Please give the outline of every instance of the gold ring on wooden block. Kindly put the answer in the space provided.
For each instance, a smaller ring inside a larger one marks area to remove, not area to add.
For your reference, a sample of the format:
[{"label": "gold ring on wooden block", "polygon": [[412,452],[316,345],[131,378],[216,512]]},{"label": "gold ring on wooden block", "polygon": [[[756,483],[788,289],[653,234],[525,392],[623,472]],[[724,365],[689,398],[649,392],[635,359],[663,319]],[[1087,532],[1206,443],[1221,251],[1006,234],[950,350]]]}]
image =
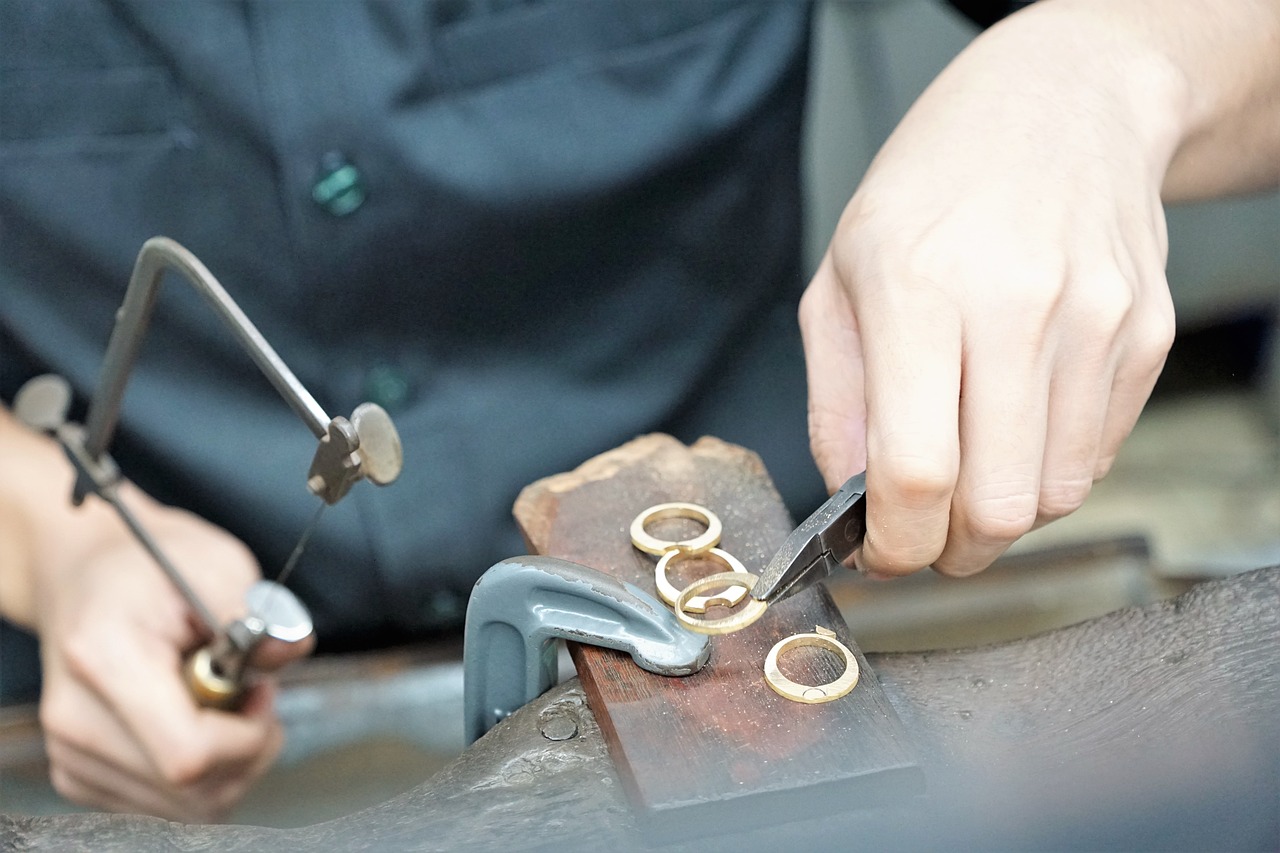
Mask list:
[{"label": "gold ring on wooden block", "polygon": [[742,610],[720,619],[696,619],[685,610],[689,602],[698,594],[717,587],[743,587],[749,592],[758,581],[758,577],[748,572],[741,573],[735,571],[713,574],[696,580],[678,594],[674,603],[674,610],[680,624],[693,631],[705,634],[727,634],[743,629],[759,619],[768,607],[766,602],[749,598]]},{"label": "gold ring on wooden block", "polygon": [[[856,658],[850,649],[836,639],[835,632],[817,625],[814,633],[801,633],[786,638],[775,644],[766,657],[764,667],[765,677],[769,685],[776,693],[794,701],[809,704],[823,703],[837,699],[849,693],[859,681],[859,668]],[[791,680],[782,674],[778,666],[778,660],[782,653],[792,648],[802,646],[812,646],[825,649],[844,657],[845,671],[836,679],[828,683],[814,686],[801,684]]]},{"label": "gold ring on wooden block", "polygon": [[[668,604],[674,606],[680,593],[667,578],[667,571],[671,564],[686,559],[710,559],[720,563],[733,573],[744,575],[749,574],[741,562],[724,550],[714,547],[700,554],[691,554],[681,549],[671,549],[662,556],[655,569],[655,585],[662,600]],[[728,607],[736,606],[748,594],[748,589],[740,584],[736,584],[723,593],[707,596],[695,596],[684,602],[683,611],[691,613],[704,613],[708,607],[718,604]]]},{"label": "gold ring on wooden block", "polygon": [[[703,507],[692,503],[672,502],[652,506],[640,513],[632,522],[630,532],[633,545],[642,551],[659,557],[674,549],[682,550],[690,554],[697,554],[719,545],[723,526],[715,514]],[[685,540],[663,540],[649,534],[645,528],[649,523],[670,518],[687,518],[703,523],[707,528],[701,535]]]}]

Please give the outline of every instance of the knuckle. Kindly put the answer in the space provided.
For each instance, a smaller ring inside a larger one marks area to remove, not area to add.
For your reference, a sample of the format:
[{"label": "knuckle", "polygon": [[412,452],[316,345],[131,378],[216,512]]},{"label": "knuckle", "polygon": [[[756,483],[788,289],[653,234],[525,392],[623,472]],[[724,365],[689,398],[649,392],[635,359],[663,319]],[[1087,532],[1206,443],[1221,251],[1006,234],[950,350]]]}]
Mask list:
[{"label": "knuckle", "polygon": [[1080,477],[1071,479],[1048,481],[1042,484],[1039,503],[1039,518],[1049,520],[1058,519],[1070,514],[1082,506],[1092,489],[1093,477]]},{"label": "knuckle", "polygon": [[999,278],[1003,285],[1001,292],[1003,302],[1020,316],[1045,320],[1061,304],[1067,292],[1067,276],[1064,269],[1030,261],[1015,263]]},{"label": "knuckle", "polygon": [[930,565],[938,556],[940,549],[927,546],[916,546],[907,545],[876,549],[874,564],[865,566],[878,574],[897,576],[909,575]]},{"label": "knuckle", "polygon": [[64,638],[61,647],[61,654],[68,672],[74,678],[80,681],[90,681],[97,674],[102,652],[102,645],[81,631],[75,631]]},{"label": "knuckle", "polygon": [[1106,477],[1112,469],[1116,460],[1117,454],[1113,452],[1100,456],[1096,463],[1093,478],[1095,482],[1100,480]]},{"label": "knuckle", "polygon": [[54,764],[50,766],[49,774],[50,784],[57,793],[64,798],[80,805],[91,806],[96,804],[87,800],[82,789],[74,780],[71,774],[61,765]]},{"label": "knuckle", "polygon": [[169,786],[176,789],[187,788],[201,781],[210,768],[210,750],[199,743],[187,743],[169,748],[156,757],[156,766],[160,779]]},{"label": "knuckle", "polygon": [[973,539],[985,545],[1011,543],[1032,529],[1036,519],[1039,501],[1037,494],[1023,493],[1002,498],[983,501],[965,514],[965,526]]},{"label": "knuckle", "polygon": [[1079,286],[1083,289],[1091,328],[1110,338],[1129,321],[1135,304],[1135,296],[1132,282],[1117,270],[1112,270],[1094,274]]},{"label": "knuckle", "polygon": [[1176,331],[1176,323],[1171,307],[1167,309],[1162,306],[1145,312],[1134,333],[1134,350],[1138,359],[1153,365],[1162,364],[1173,344]]},{"label": "knuckle", "polygon": [[38,720],[52,751],[56,745],[65,744],[69,746],[83,746],[83,740],[81,719],[72,703],[63,700],[59,691],[48,688],[38,708]]},{"label": "knuckle", "polygon": [[940,558],[933,563],[933,568],[938,574],[949,577],[958,578],[970,577],[983,571],[991,565],[996,557],[992,556],[976,560],[972,557],[965,561],[961,561],[945,558]]},{"label": "knuckle", "polygon": [[974,282],[974,287],[980,286],[988,301],[995,301],[1007,315],[1032,320],[1048,317],[1066,296],[1069,277],[1065,264],[1057,254],[1011,249],[1005,251],[998,266],[993,269],[988,251],[989,243],[983,240],[976,240],[965,246],[964,255],[949,257],[944,264],[952,268],[944,272],[956,280]]},{"label": "knuckle", "polygon": [[915,456],[899,455],[875,461],[875,493],[888,495],[893,502],[912,509],[932,506],[949,500],[954,489],[958,472],[956,466],[949,461],[930,456]]},{"label": "knuckle", "polygon": [[232,780],[220,786],[208,796],[204,803],[208,813],[205,818],[206,822],[222,822],[243,798],[253,783],[257,780],[257,775],[250,776],[246,775]]},{"label": "knuckle", "polygon": [[815,286],[811,284],[804,291],[799,301],[797,313],[798,320],[802,329],[818,319],[820,311],[820,294],[816,291]]},{"label": "knuckle", "polygon": [[38,721],[47,738],[54,739],[61,739],[65,738],[68,716],[62,711],[62,703],[57,700],[47,691],[39,705],[38,714]]}]

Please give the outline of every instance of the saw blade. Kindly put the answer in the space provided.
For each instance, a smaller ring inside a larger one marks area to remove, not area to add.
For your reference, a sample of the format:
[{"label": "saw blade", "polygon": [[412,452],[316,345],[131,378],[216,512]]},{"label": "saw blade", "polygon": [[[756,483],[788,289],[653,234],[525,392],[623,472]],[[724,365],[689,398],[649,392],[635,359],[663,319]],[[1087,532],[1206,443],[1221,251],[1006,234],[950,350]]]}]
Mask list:
[{"label": "saw blade", "polygon": [[321,502],[313,514],[289,556],[284,566],[275,579],[275,583],[283,586],[290,575],[297,566],[309,540],[325,510],[328,504]]}]

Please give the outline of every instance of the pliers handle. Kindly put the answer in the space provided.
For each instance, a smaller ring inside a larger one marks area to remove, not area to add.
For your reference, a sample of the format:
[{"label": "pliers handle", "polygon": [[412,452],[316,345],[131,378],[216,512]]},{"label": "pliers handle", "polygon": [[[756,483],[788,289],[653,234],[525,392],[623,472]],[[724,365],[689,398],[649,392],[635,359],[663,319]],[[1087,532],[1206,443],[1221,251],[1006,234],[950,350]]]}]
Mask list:
[{"label": "pliers handle", "polygon": [[787,537],[782,546],[762,572],[751,593],[753,598],[771,604],[784,599],[825,578],[848,559],[863,542],[866,529],[866,475],[862,472],[852,477]]}]

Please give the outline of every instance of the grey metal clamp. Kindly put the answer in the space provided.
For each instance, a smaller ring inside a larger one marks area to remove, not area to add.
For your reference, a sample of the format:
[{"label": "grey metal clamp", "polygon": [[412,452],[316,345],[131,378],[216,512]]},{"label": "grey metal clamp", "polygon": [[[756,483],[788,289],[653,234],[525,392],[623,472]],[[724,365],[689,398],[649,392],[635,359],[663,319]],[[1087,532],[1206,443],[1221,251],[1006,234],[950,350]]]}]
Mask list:
[{"label": "grey metal clamp", "polygon": [[710,655],[709,637],[684,630],[671,611],[642,589],[577,563],[551,557],[527,556],[506,559],[493,566],[476,582],[467,608],[464,645],[464,703],[466,743],[470,744],[511,713],[555,685],[557,670],[555,639],[562,639],[626,651],[643,670],[666,676],[690,675],[703,667]]}]

